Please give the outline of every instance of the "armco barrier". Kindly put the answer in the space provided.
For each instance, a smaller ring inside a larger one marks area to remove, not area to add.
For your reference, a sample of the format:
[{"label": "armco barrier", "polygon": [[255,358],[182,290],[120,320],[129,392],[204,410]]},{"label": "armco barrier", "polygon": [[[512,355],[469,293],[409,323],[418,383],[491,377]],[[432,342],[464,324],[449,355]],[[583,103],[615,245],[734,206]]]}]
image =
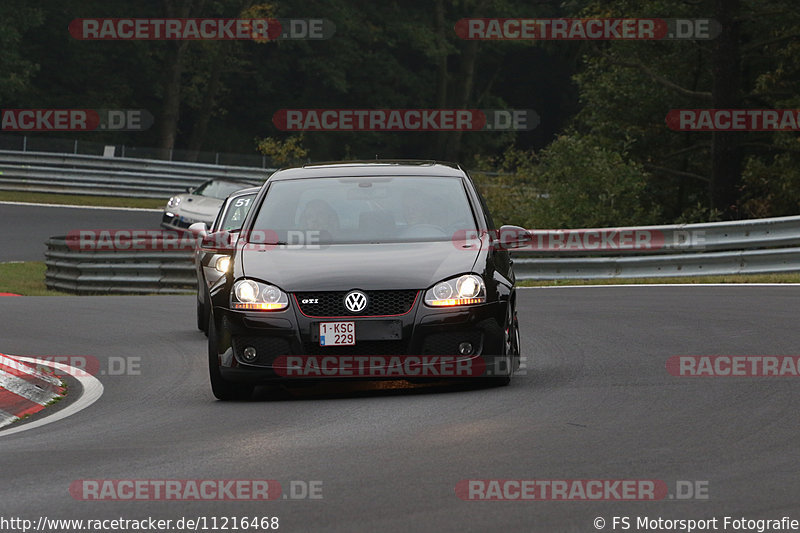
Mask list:
[{"label": "armco barrier", "polygon": [[529,280],[588,279],[695,276],[712,275],[752,274],[800,272],[800,248],[783,248],[785,249],[662,255],[639,257],[612,257],[562,258],[514,258],[514,270],[518,279]]},{"label": "armco barrier", "polygon": [[76,250],[67,245],[66,236],[56,236],[47,241],[45,282],[48,289],[77,294],[88,294],[109,293],[124,294],[173,293],[194,292],[197,284],[192,251],[158,251],[148,250],[110,251],[94,251]]},{"label": "armco barrier", "polygon": [[656,246],[637,248],[610,247],[576,248],[546,246],[539,249],[514,253],[514,267],[517,278],[527,280],[596,279],[778,273],[800,272],[800,216],[792,216],[727,222],[622,228],[612,228],[577,230],[533,230],[539,241],[550,243],[557,237],[556,242],[568,242],[569,232],[586,233],[614,232],[618,234],[646,234]]},{"label": "armco barrier", "polygon": [[[570,242],[564,236],[570,232],[626,234],[645,231],[659,245],[641,249],[603,248],[572,249],[555,247],[513,253],[516,277],[523,280],[602,279],[800,272],[800,216],[717,223],[577,230],[534,230],[534,234],[541,236],[549,243],[550,236],[560,236],[559,241]],[[47,242],[46,263],[47,267],[46,282],[48,288],[79,294],[102,293],[134,293],[189,292],[197,288],[191,251],[122,250],[118,251],[82,251],[69,248],[65,237],[53,237]]]},{"label": "armco barrier", "polygon": [[[569,233],[588,233],[615,232],[619,234],[646,234],[653,244],[662,244],[650,248],[632,249],[633,252],[646,254],[673,253],[685,251],[732,251],[759,248],[800,246],[800,215],[724,222],[631,227],[560,230],[531,230],[537,241],[552,242],[554,237],[559,236],[563,241],[567,241]],[[546,248],[525,253],[544,256],[611,255],[617,250],[599,246],[595,248],[570,249],[566,248]],[[620,254],[631,255],[629,251],[619,250]]]},{"label": "armco barrier", "polygon": [[269,169],[128,158],[122,158],[41,152],[0,151],[0,190],[9,190],[39,192],[51,192],[105,196],[131,196],[151,198],[165,198],[195,186],[210,178],[242,179],[264,181],[276,169]]}]

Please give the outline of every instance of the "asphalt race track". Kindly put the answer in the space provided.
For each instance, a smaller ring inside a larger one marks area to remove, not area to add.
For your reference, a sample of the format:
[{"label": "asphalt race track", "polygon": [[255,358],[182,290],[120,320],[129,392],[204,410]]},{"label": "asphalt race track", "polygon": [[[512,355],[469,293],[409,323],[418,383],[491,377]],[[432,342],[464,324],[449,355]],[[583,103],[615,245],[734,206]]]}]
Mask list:
[{"label": "asphalt race track", "polygon": [[136,210],[105,208],[83,208],[52,206],[38,206],[0,203],[0,219],[4,224],[0,245],[0,262],[11,261],[44,261],[45,243],[51,236],[64,235],[74,230],[125,229],[160,229],[161,214],[154,210]]},{"label": "asphalt race track", "polygon": [[[281,531],[596,531],[593,520],[602,516],[609,532],[613,516],[684,519],[800,517],[800,426],[797,413],[799,378],[684,378],[668,375],[664,363],[672,355],[797,355],[800,337],[797,325],[800,287],[663,287],[522,289],[519,308],[528,372],[504,388],[406,386],[402,383],[338,385],[258,393],[251,403],[224,403],[213,400],[207,380],[204,336],[195,329],[193,296],[0,298],[0,353],[31,356],[84,355],[99,358],[102,369],[109,357],[139,362],[140,372],[99,376],[106,391],[94,405],[66,419],[0,438],[0,515],[37,520],[40,516],[83,519],[278,516]],[[322,481],[322,498],[263,502],[77,501],[69,494],[70,483],[83,479],[269,479],[281,482],[285,494],[291,481]],[[455,484],[464,479],[662,479],[675,497],[678,480],[707,487],[707,499],[666,498],[659,501],[463,501],[455,495]]]}]

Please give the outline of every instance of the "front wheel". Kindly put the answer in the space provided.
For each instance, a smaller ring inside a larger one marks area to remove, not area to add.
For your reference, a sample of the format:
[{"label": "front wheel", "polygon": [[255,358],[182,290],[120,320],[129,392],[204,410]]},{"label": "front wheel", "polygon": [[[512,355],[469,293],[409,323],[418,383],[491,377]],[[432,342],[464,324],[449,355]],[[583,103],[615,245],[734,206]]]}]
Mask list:
[{"label": "front wheel", "polygon": [[197,301],[196,316],[197,314],[197,328],[207,334],[208,315],[206,312],[205,306],[198,298]]},{"label": "front wheel", "polygon": [[[519,326],[516,311],[509,311],[509,316],[504,328],[504,339],[502,359],[504,368],[498,370],[508,372],[502,375],[483,378],[484,383],[489,386],[506,386],[510,384],[512,374],[514,370],[519,368],[520,362],[520,339]],[[495,372],[498,371],[497,364],[495,364]]]},{"label": "front wheel", "polygon": [[249,400],[255,387],[251,385],[233,383],[226,380],[222,377],[219,367],[218,348],[218,332],[214,322],[213,314],[209,313],[210,315],[208,323],[208,356],[209,374],[212,392],[217,399],[225,401],[244,400]]}]

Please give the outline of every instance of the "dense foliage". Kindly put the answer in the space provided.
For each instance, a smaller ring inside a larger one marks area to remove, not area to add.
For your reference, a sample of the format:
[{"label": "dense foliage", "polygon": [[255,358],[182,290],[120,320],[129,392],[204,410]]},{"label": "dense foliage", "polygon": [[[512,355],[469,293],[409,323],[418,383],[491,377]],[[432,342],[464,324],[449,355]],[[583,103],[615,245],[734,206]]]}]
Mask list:
[{"label": "dense foliage", "polygon": [[[415,0],[401,1],[319,0],[71,0],[37,3],[7,0],[0,4],[0,100],[3,108],[147,108],[155,117],[155,126],[144,132],[102,132],[74,134],[83,139],[142,146],[267,154],[277,163],[358,158],[434,158],[461,161],[467,168],[491,172],[475,176],[503,221],[541,227],[587,227],[786,215],[800,213],[800,138],[796,132],[704,133],[671,131],[664,121],[671,108],[800,108],[800,14],[793,0],[588,0],[531,2],[519,0]],[[534,131],[511,133],[479,132],[451,133],[410,132],[294,133],[279,131],[271,121],[276,110],[290,108],[409,108],[536,109],[542,121]],[[66,26],[77,17],[317,17],[333,21],[337,30],[332,39],[322,41],[80,41],[70,37]],[[723,33],[717,39],[692,41],[464,41],[455,34],[454,22],[467,17],[711,17],[722,23]]]}]

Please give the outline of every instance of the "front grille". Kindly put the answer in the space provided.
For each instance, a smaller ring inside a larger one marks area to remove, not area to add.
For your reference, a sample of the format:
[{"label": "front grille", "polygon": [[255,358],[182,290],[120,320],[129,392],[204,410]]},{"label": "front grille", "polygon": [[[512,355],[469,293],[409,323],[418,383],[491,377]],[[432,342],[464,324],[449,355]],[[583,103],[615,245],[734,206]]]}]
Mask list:
[{"label": "front grille", "polygon": [[176,217],[174,220],[173,225],[174,225],[181,228],[187,228],[193,223],[189,221],[184,221]]},{"label": "front grille", "polygon": [[350,346],[321,346],[315,343],[303,343],[304,355],[311,355],[315,356],[324,355],[340,356],[365,355],[402,355],[406,353],[406,341],[362,341]]},{"label": "front grille", "polygon": [[186,229],[193,223],[188,221],[182,221],[179,216],[169,217],[165,212],[162,217],[162,223],[171,226]]},{"label": "front grille", "polygon": [[[414,304],[418,291],[414,290],[388,290],[384,291],[364,291],[368,298],[368,304],[364,311],[354,315],[344,307],[344,297],[349,291],[333,291],[296,293],[295,297],[302,313],[307,316],[314,317],[357,316],[376,316],[401,315],[410,311]],[[317,300],[318,303],[303,303],[304,300]]]}]

